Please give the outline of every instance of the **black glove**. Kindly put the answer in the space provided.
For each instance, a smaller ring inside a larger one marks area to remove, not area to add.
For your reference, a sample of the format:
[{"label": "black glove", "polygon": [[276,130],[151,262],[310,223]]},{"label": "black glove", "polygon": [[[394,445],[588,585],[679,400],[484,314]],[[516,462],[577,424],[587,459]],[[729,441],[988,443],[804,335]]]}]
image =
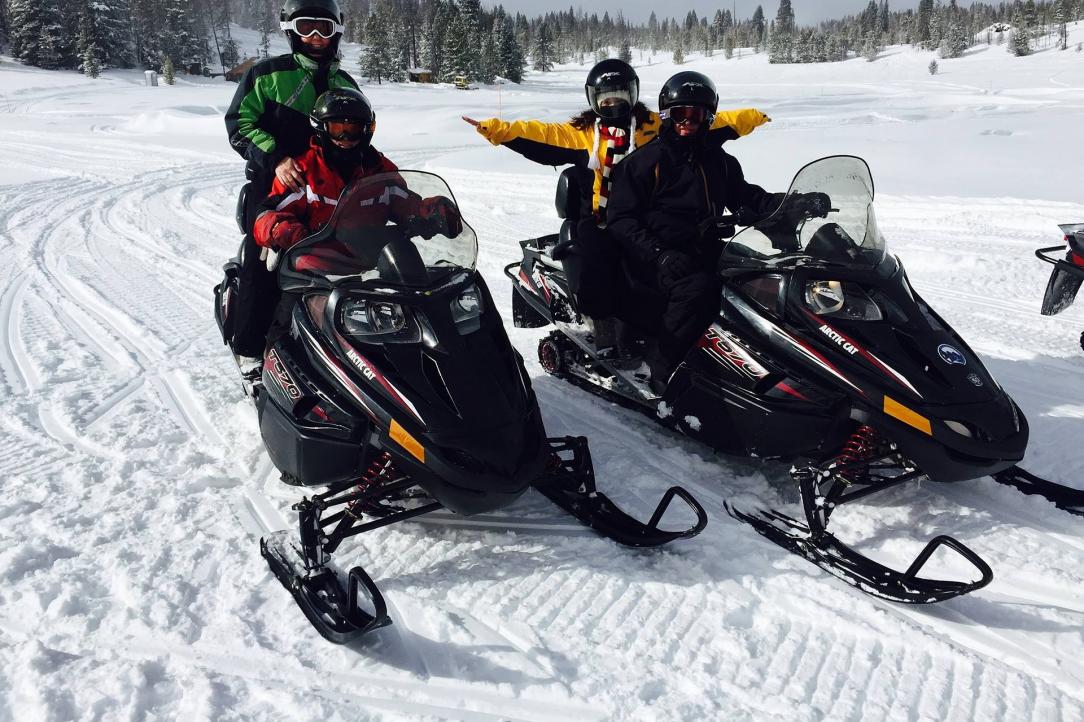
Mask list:
[{"label": "black glove", "polygon": [[811,217],[826,217],[831,208],[831,200],[827,194],[820,192],[811,192],[792,195],[789,205],[792,212],[798,214],[807,215]]},{"label": "black glove", "polygon": [[692,257],[682,251],[674,250],[666,250],[661,253],[656,262],[658,282],[665,288],[669,288],[682,279],[696,272],[696,265]]}]

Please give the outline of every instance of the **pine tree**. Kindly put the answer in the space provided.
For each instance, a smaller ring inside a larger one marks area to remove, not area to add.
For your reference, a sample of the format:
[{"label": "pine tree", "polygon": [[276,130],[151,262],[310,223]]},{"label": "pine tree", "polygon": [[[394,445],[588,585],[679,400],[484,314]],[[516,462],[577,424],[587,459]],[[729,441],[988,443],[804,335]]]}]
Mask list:
[{"label": "pine tree", "polygon": [[499,74],[511,81],[519,84],[522,80],[526,62],[522,51],[515,38],[513,23],[506,17],[502,17],[499,26],[499,38],[498,53],[500,68]]},{"label": "pine tree", "polygon": [[496,76],[500,69],[500,64],[497,43],[492,32],[485,33],[485,37],[480,58],[480,74],[479,81],[483,83],[490,84],[494,83]]},{"label": "pine tree", "polygon": [[481,68],[482,64],[481,53],[483,43],[482,32],[483,23],[480,0],[456,0],[461,18],[465,29],[467,42],[467,50],[462,56],[461,61],[465,66],[461,74],[465,75],[471,80],[481,80],[482,73]]},{"label": "pine tree", "polygon": [[100,77],[104,55],[98,35],[99,28],[98,15],[98,6],[91,2],[83,2],[80,12],[79,21],[79,35],[77,44],[80,61],[80,68],[85,75],[92,78]]},{"label": "pine tree", "polygon": [[912,38],[915,43],[925,47],[930,38],[930,27],[933,11],[933,0],[920,0],[918,7],[916,18],[913,28]]},{"label": "pine tree", "polygon": [[468,28],[460,12],[455,9],[445,35],[444,53],[441,79],[445,82],[453,82],[457,76],[470,77],[473,53],[469,43]]},{"label": "pine tree", "polygon": [[875,61],[879,55],[880,49],[879,35],[874,29],[866,33],[863,43],[862,55],[870,62]]},{"label": "pine tree", "polygon": [[931,75],[937,74],[939,66],[936,59],[932,59],[928,66],[928,70]]},{"label": "pine tree", "polygon": [[58,19],[60,17],[59,4],[56,0],[12,0],[10,7],[12,54],[15,58],[26,64],[47,69],[61,68],[62,56],[61,50],[64,46],[63,29]]},{"label": "pine tree", "polygon": [[765,16],[761,5],[758,5],[754,11],[751,21],[752,28],[754,33],[755,45],[759,48],[763,41],[766,28],[765,23]]},{"label": "pine tree", "polygon": [[632,60],[632,53],[628,36],[627,34],[622,35],[618,52],[618,58],[627,63],[631,64]]},{"label": "pine tree", "polygon": [[684,46],[683,38],[680,33],[677,33],[672,56],[672,62],[677,65],[681,65],[685,63]]},{"label": "pine tree", "polygon": [[769,42],[769,59],[771,63],[787,63],[794,62],[795,49],[794,28],[794,16],[790,0],[780,0],[780,4]]},{"label": "pine tree", "polygon": [[181,63],[182,68],[202,63],[208,55],[207,33],[200,27],[199,17],[192,11],[190,0],[162,0],[162,13],[163,23],[161,37],[161,44],[164,55]]},{"label": "pine tree", "polygon": [[168,85],[174,85],[175,81],[175,74],[174,65],[171,57],[166,56],[161,64],[163,80]]},{"label": "pine tree", "polygon": [[547,72],[552,69],[555,61],[554,56],[555,51],[553,38],[549,23],[544,21],[540,25],[537,32],[533,52],[533,68],[542,72]]},{"label": "pine tree", "polygon": [[1070,0],[1056,0],[1054,14],[1054,21],[1057,26],[1058,39],[1057,48],[1060,50],[1066,50],[1068,46],[1067,24],[1071,17]]},{"label": "pine tree", "polygon": [[364,33],[367,41],[361,52],[359,59],[359,65],[362,73],[371,81],[375,80],[380,85],[384,79],[388,79],[391,71],[392,61],[388,39],[388,28],[384,14],[375,9],[369,13],[365,23],[365,29]]}]

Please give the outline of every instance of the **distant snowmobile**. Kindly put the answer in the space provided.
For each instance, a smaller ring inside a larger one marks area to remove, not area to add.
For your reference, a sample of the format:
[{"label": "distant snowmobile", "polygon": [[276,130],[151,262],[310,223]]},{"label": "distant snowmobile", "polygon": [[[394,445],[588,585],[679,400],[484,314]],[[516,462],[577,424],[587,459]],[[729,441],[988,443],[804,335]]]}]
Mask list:
[{"label": "distant snowmobile", "polygon": [[[1084,493],[1034,478],[1016,467],[1029,441],[1026,418],[965,343],[914,291],[898,258],[888,253],[873,213],[874,186],[867,164],[860,158],[834,155],[801,168],[776,214],[735,235],[725,247],[719,268],[725,280],[719,314],[657,396],[643,377],[634,341],[622,344],[611,319],[592,319],[580,314],[565,271],[576,272],[575,222],[566,220],[559,234],[522,241],[523,260],[504,269],[514,285],[513,306],[517,326],[558,326],[538,344],[539,361],[545,370],[604,396],[639,409],[721,451],[745,456],[803,459],[791,472],[801,494],[805,523],[776,511],[744,512],[728,505],[729,512],[769,539],[873,595],[900,602],[929,604],[982,588],[993,578],[989,566],[962,543],[944,535],[931,540],[906,571],[892,570],[851,549],[825,529],[835,507],[913,480],[958,481],[989,475],[1031,493],[1043,493],[1065,506],[1084,510]],[[926,562],[939,547],[953,549],[974,566],[978,578],[970,581],[935,580],[917,576]],[[788,211],[790,193],[826,192],[835,206],[825,219]],[[558,188],[558,213],[565,219],[581,196],[575,168],[564,173]],[[634,332],[650,336],[661,312],[661,297],[628,276],[633,298],[656,297],[655,312],[646,311]],[[739,220],[733,216],[716,219],[721,229]]]},{"label": "distant snowmobile", "polygon": [[[1036,256],[1054,266],[1045,293],[1041,310],[1042,315],[1054,316],[1072,305],[1084,279],[1084,223],[1058,225],[1064,234],[1065,245],[1047,247],[1036,250]],[[1051,258],[1048,253],[1065,251],[1064,259]],[[1079,340],[1084,349],[1084,332]]]},{"label": "distant snowmobile", "polygon": [[[265,352],[261,382],[253,387],[262,438],[286,484],[327,487],[296,504],[300,533],[276,532],[261,539],[261,554],[316,629],[328,640],[341,644],[389,623],[386,604],[374,582],[360,565],[348,571],[345,586],[329,557],[346,538],[444,508],[465,516],[505,507],[532,487],[600,534],[630,546],[649,547],[697,535],[707,523],[703,509],[686,490],[674,486],[664,496],[647,525],[628,516],[595,487],[590,455],[584,437],[547,439],[535,395],[519,354],[512,348],[482,277],[475,269],[478,238],[465,222],[460,230],[420,228],[416,218],[373,225],[372,206],[406,194],[445,198],[454,209],[454,196],[440,177],[418,171],[372,175],[345,188],[329,224],[285,253],[278,268],[281,289],[298,295],[290,332]],[[686,531],[663,531],[658,524],[675,496],[692,509],[696,521]],[[216,290],[216,314],[226,337],[232,272],[227,263],[226,280]]]}]

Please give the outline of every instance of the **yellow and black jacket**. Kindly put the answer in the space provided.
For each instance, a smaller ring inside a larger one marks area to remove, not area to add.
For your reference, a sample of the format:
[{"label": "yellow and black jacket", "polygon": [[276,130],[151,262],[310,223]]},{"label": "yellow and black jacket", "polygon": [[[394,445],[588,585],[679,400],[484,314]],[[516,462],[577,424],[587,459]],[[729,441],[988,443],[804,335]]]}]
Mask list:
[{"label": "yellow and black jacket", "polygon": [[[578,165],[594,169],[593,209],[598,210],[604,163],[599,146],[596,125],[578,129],[570,123],[545,123],[537,120],[503,121],[495,118],[479,121],[476,130],[493,145],[502,145],[537,163],[548,165]],[[748,108],[717,112],[709,136],[712,143],[717,144],[747,135],[771,119],[758,110]],[[661,123],[660,115],[650,110],[647,120],[637,125],[632,147],[641,148],[657,136]],[[594,152],[600,155],[592,162],[591,156]]]}]

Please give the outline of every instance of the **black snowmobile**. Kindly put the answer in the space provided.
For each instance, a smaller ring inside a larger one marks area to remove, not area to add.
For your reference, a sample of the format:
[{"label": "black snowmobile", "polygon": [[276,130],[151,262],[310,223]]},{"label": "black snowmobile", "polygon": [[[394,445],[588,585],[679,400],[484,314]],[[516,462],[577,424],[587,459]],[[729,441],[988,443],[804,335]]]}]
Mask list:
[{"label": "black snowmobile", "polygon": [[[718,265],[725,280],[718,316],[669,379],[661,396],[652,391],[637,353],[638,338],[649,337],[662,309],[662,298],[626,273],[632,297],[655,299],[655,310],[639,311],[641,318],[595,319],[580,313],[566,274],[581,270],[573,220],[566,220],[560,233],[521,242],[523,259],[504,270],[514,284],[513,305],[517,326],[558,326],[538,344],[542,368],[605,397],[649,413],[667,425],[729,454],[802,460],[790,471],[800,490],[804,522],[775,511],[744,512],[728,505],[731,516],[751,525],[764,536],[869,593],[898,602],[923,603],[940,601],[984,587],[993,578],[989,566],[962,543],[944,535],[931,540],[905,572],[890,569],[849,548],[825,529],[836,506],[921,478],[949,482],[991,475],[1031,492],[1046,493],[1014,465],[1024,456],[1029,430],[1024,416],[965,343],[914,291],[898,258],[887,253],[873,213],[873,182],[866,162],[853,156],[832,156],[809,164],[798,173],[777,212],[729,240]],[[923,578],[918,573],[940,547],[955,550],[977,570],[977,580],[952,581]],[[825,219],[790,211],[793,193],[828,193],[834,207]],[[577,172],[570,168],[559,182],[557,205],[563,219],[582,196]],[[729,215],[715,220],[719,229],[739,220]],[[577,278],[573,288],[591,283],[590,278]]]},{"label": "black snowmobile", "polygon": [[[261,539],[261,550],[270,567],[321,635],[341,644],[389,623],[386,604],[370,576],[359,566],[342,575],[328,563],[330,556],[346,538],[443,508],[467,516],[507,506],[532,487],[598,533],[628,546],[649,547],[697,535],[707,523],[703,509],[685,490],[675,486],[665,494],[647,525],[629,517],[595,487],[589,450],[583,437],[546,438],[540,411],[520,356],[511,346],[482,276],[475,269],[478,239],[460,217],[450,190],[441,178],[428,173],[405,171],[375,175],[346,187],[329,224],[282,255],[278,268],[280,288],[296,298],[289,331],[265,352],[261,381],[252,386],[262,437],[271,458],[288,485],[327,487],[297,503],[300,533],[276,532]],[[397,201],[410,197],[437,198],[453,210],[434,226],[432,219],[396,216]],[[696,516],[693,525],[682,532],[659,529],[659,523],[674,497],[684,500]],[[219,323],[229,327],[230,269],[216,293]]]},{"label": "black snowmobile", "polygon": [[[1064,245],[1041,248],[1034,252],[1038,258],[1054,266],[1044,296],[1041,313],[1050,316],[1056,315],[1072,305],[1084,279],[1084,223],[1058,225],[1064,235]],[[1065,252],[1064,259],[1054,258],[1048,254]],[[1079,340],[1084,349],[1084,332]]]}]

